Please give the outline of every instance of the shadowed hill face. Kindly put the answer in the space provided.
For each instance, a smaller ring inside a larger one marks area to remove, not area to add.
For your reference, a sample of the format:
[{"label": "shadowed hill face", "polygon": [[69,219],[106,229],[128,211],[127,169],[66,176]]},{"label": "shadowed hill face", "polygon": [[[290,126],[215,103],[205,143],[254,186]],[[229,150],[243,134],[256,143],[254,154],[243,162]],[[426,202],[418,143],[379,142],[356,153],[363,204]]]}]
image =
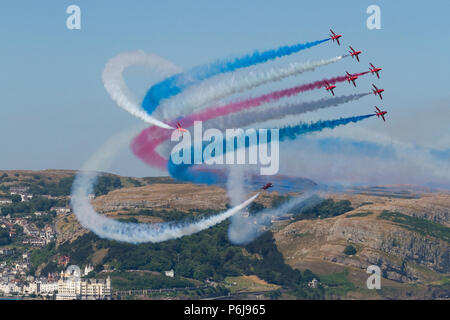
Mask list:
[{"label": "shadowed hill face", "polygon": [[[380,266],[384,279],[389,279],[398,283],[411,283],[419,280],[429,284],[440,280],[450,273],[450,265],[448,260],[450,196],[448,193],[425,193],[416,198],[406,198],[390,197],[386,194],[381,196],[354,194],[326,195],[336,200],[350,200],[355,209],[342,215],[332,218],[300,221],[289,224],[275,234],[277,246],[282,253],[287,263],[302,270],[308,268],[321,274],[325,274],[349,269],[356,274],[360,274],[359,285],[364,289],[365,269],[372,264]],[[357,249],[354,255],[345,255],[345,248],[350,245]]]},{"label": "shadowed hill face", "polygon": [[339,200],[350,200],[356,209],[356,212],[370,211],[371,212],[381,212],[385,210],[393,212],[399,212],[411,216],[425,219],[450,227],[450,193],[441,192],[431,193],[403,193],[403,196],[399,197],[398,194],[393,194],[388,191],[384,191],[384,194],[375,195],[367,194],[349,194],[327,195],[330,197]]}]

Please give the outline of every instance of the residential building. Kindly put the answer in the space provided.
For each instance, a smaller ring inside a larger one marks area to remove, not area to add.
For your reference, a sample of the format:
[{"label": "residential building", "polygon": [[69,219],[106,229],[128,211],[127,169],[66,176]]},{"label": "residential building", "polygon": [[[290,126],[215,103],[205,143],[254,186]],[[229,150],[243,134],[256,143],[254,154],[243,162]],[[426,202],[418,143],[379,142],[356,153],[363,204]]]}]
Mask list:
[{"label": "residential building", "polygon": [[0,199],[0,206],[3,205],[7,205],[12,204],[12,200],[11,199],[1,198]]},{"label": "residential building", "polygon": [[38,293],[41,293],[39,294],[49,296],[58,292],[59,286],[58,287],[58,282],[53,282],[41,281],[39,282],[38,283]]},{"label": "residential building", "polygon": [[71,211],[70,207],[53,207],[49,209],[51,210],[49,211],[54,211],[58,214],[66,214],[71,212]]},{"label": "residential building", "polygon": [[85,265],[84,273],[83,271],[83,276],[85,276],[89,274],[90,272],[94,270],[94,266],[93,268],[90,264],[86,266]]},{"label": "residential building", "polygon": [[58,292],[56,296],[56,300],[70,300],[81,299],[85,300],[102,299],[111,299],[111,281],[109,275],[107,279],[94,279],[68,278],[63,273],[60,280],[58,280]]},{"label": "residential building", "polygon": [[308,283],[308,287],[313,288],[317,288],[318,284],[318,280],[315,278],[313,279]]},{"label": "residential building", "polygon": [[165,276],[173,278],[174,276],[174,270],[172,269],[168,271],[164,271]]},{"label": "residential building", "polygon": [[29,189],[29,187],[22,187],[14,186],[9,188],[10,192],[11,195],[18,194],[22,194],[26,193]]}]

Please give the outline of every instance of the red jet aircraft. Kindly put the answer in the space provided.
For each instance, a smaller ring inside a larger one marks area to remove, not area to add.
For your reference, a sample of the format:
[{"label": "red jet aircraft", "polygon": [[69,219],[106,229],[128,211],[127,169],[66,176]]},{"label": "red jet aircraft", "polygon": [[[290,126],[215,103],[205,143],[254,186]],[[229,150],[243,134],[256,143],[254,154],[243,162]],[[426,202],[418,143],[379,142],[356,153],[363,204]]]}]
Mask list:
[{"label": "red jet aircraft", "polygon": [[273,185],[270,181],[269,183],[268,183],[261,188],[261,189],[266,190],[274,186]]},{"label": "red jet aircraft", "polygon": [[377,77],[380,78],[379,73],[380,70],[381,72],[382,68],[379,68],[375,67],[371,62],[370,64],[371,68],[369,68],[372,74],[376,73]]},{"label": "red jet aircraft", "polygon": [[355,80],[358,79],[359,76],[357,75],[353,75],[349,73],[347,72],[349,71],[346,71],[347,75],[346,76],[348,82],[350,83],[351,80],[354,85],[356,88],[356,85]]},{"label": "red jet aircraft", "polygon": [[377,116],[378,117],[382,116],[380,117],[385,121],[386,121],[384,115],[388,114],[387,113],[387,111],[382,111],[377,107],[375,105],[376,110],[375,113]]},{"label": "red jet aircraft", "polygon": [[334,42],[335,39],[340,47],[339,37],[340,38],[342,37],[342,35],[337,35],[333,32],[334,31],[330,29],[331,34],[330,35],[330,39]]},{"label": "red jet aircraft", "polygon": [[184,132],[187,132],[187,130],[181,126],[182,125],[178,122],[176,126],[176,130],[183,136]]},{"label": "red jet aircraft", "polygon": [[326,80],[325,82],[325,87],[326,91],[330,91],[334,97],[334,95],[335,95],[333,90],[337,87],[334,85],[330,85]]},{"label": "red jet aircraft", "polygon": [[382,97],[381,93],[384,92],[384,89],[378,89],[373,83],[372,86],[376,89],[372,89],[372,90],[375,96],[376,95],[378,94],[381,100],[382,98]]},{"label": "red jet aircraft", "polygon": [[361,51],[356,51],[350,46],[348,47],[352,50],[348,52],[350,53],[350,55],[353,59],[353,57],[357,57],[356,58],[359,63],[359,54],[361,54]]}]

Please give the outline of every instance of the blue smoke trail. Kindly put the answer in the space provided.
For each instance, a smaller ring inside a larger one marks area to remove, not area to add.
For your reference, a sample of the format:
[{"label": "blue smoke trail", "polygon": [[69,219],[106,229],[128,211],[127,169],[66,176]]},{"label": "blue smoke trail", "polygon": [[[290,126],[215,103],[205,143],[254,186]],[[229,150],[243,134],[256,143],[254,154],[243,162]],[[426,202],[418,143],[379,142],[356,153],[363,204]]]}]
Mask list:
[{"label": "blue smoke trail", "polygon": [[[321,151],[329,154],[332,153],[340,153],[344,150],[347,155],[361,155],[361,154],[375,158],[390,159],[398,159],[398,150],[392,145],[386,145],[374,142],[366,141],[356,141],[340,138],[323,138],[318,140],[317,139],[317,144]],[[413,148],[418,152],[424,154],[428,154],[435,160],[448,161],[450,158],[450,149],[444,150],[434,149],[416,145]]]},{"label": "blue smoke trail", "polygon": [[[189,164],[184,163],[176,164],[172,161],[172,156],[169,157],[168,166],[168,171],[171,176],[177,180],[188,181],[198,184],[205,184],[209,185],[216,184],[223,184],[226,180],[225,176],[216,171],[196,170],[190,170],[193,165],[195,150],[193,145],[190,150],[191,159]],[[293,126],[284,127],[279,129],[279,141],[294,140],[300,135],[321,131],[324,129],[332,129],[338,126],[359,122],[375,115],[375,114],[366,115],[330,120],[319,121],[312,123],[303,123]],[[222,151],[224,150],[223,156],[225,156],[226,145],[232,143],[233,149],[236,150],[236,143],[223,139]],[[267,131],[267,144],[269,144],[271,140],[270,130]],[[259,144],[260,138],[259,131],[256,131],[256,144]],[[202,158],[203,156],[203,151],[209,142],[202,141]],[[250,144],[249,139],[245,139],[245,145],[241,147],[249,148]]]},{"label": "blue smoke trail", "polygon": [[219,61],[209,64],[195,67],[188,71],[174,75],[152,86],[147,93],[142,104],[143,108],[150,114],[158,107],[161,101],[181,93],[183,90],[204,80],[221,73],[230,72],[234,71],[240,68],[248,67],[256,64],[263,63],[276,58],[289,55],[320,44],[331,39],[329,38],[321,40],[288,46],[284,46],[277,49],[268,50],[262,52],[256,51],[252,54],[247,55],[229,60]]},{"label": "blue smoke trail", "polygon": [[430,151],[431,155],[440,160],[449,160],[450,158],[450,149],[444,150],[440,150],[434,149]]}]

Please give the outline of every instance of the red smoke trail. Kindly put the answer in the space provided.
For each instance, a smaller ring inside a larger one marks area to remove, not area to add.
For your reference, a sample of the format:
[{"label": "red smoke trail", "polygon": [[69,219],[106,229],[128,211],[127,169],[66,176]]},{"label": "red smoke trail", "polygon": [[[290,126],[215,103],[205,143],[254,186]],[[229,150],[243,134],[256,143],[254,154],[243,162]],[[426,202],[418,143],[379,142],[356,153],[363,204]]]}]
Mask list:
[{"label": "red smoke trail", "polygon": [[139,135],[134,138],[131,144],[131,148],[134,154],[140,158],[144,162],[153,167],[165,170],[167,169],[167,160],[159,155],[156,151],[156,147],[161,143],[168,139],[172,133],[171,131],[154,126],[148,128],[143,130]]},{"label": "red smoke trail", "polygon": [[[276,91],[253,98],[231,103],[188,116],[183,119],[183,125],[188,126],[184,123],[188,122],[190,127],[193,120],[202,121],[208,120],[219,116],[223,116],[232,113],[241,111],[253,107],[259,106],[264,103],[275,101],[282,98],[292,96],[307,91],[320,88],[325,86],[326,82],[333,84],[346,81],[348,77],[344,76],[338,76],[333,78],[320,80],[315,82],[302,85],[287,89]],[[360,76],[369,72],[368,71],[356,74],[354,75]]]},{"label": "red smoke trail", "polygon": [[[262,104],[278,100],[282,98],[292,96],[307,91],[324,87],[326,83],[333,84],[346,81],[348,76],[339,76],[328,79],[325,79],[310,83],[282,90],[276,91],[253,98],[227,104],[193,114],[180,119],[167,123],[172,126],[176,126],[177,122],[181,122],[182,126],[187,128],[193,125],[194,121],[206,121],[217,117],[226,115],[262,105]],[[159,155],[155,149],[161,143],[170,138],[172,132],[168,130],[153,126],[142,131],[133,141],[131,145],[133,153],[146,163],[153,167],[159,168],[165,170],[167,165],[167,160]],[[360,76],[369,73],[369,71],[354,74]]]}]

